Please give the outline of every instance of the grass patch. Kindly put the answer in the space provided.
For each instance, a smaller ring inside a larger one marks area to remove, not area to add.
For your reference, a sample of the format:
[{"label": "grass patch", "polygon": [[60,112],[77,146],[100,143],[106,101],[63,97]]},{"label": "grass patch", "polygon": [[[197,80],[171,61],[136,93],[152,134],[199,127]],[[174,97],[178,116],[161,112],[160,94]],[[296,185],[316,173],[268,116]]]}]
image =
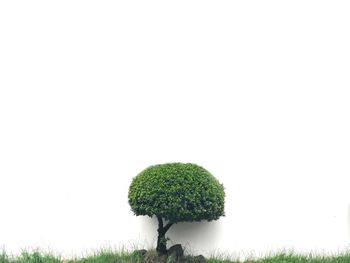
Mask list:
[{"label": "grass patch", "polygon": [[[123,251],[121,252],[105,250],[101,250],[89,256],[81,258],[64,259],[59,256],[55,256],[51,254],[38,251],[34,251],[30,252],[24,251],[18,256],[10,256],[4,251],[0,252],[0,263],[142,263],[142,258],[140,254],[133,252]],[[309,255],[300,255],[292,253],[280,253],[262,258],[248,259],[244,261],[241,261],[222,256],[218,257],[214,257],[207,259],[208,263],[282,263],[350,263],[350,252],[342,254],[329,256]],[[150,254],[144,257],[150,259],[155,252],[156,251],[149,251]],[[190,256],[185,257],[185,262],[193,263]]]}]

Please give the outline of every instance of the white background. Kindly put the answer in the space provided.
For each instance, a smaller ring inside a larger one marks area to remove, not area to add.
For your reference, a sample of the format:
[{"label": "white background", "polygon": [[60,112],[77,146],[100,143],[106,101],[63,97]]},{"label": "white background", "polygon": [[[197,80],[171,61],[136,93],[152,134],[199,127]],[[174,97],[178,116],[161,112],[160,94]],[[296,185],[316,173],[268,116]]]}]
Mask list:
[{"label": "white background", "polygon": [[132,178],[149,165],[175,161],[196,163],[206,168],[226,186],[226,217],[211,223],[178,224],[169,231],[170,243],[182,242],[193,253],[255,254],[289,248],[299,251],[336,252],[350,246],[350,5],[347,1],[70,1],[0,1],[0,244],[9,252],[17,253],[20,249],[38,247],[69,255],[89,252],[104,247],[152,247],[156,243],[156,221],[132,215],[127,200],[127,191]]}]

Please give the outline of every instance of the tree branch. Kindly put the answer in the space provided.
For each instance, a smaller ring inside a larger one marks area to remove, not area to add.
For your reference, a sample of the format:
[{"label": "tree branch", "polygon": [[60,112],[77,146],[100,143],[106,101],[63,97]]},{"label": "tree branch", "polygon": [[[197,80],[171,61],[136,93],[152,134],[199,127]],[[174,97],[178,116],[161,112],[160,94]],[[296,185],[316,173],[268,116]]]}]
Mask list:
[{"label": "tree branch", "polygon": [[165,233],[166,233],[173,224],[174,223],[169,222],[164,226],[163,220],[162,217],[158,216],[157,217],[159,225],[159,230]]},{"label": "tree branch", "polygon": [[166,224],[164,228],[164,229],[166,233],[169,229],[173,224],[174,223],[170,223],[170,222]]},{"label": "tree branch", "polygon": [[164,229],[163,226],[163,222],[162,218],[158,216],[157,218],[159,223],[159,230],[163,230]]}]

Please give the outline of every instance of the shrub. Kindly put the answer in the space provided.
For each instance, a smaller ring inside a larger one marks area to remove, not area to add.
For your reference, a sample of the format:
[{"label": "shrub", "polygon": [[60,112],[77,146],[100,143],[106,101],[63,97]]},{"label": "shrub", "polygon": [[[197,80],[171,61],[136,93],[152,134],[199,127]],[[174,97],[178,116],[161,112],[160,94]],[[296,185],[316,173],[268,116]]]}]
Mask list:
[{"label": "shrub", "polygon": [[[130,186],[128,196],[130,206],[135,215],[139,215],[156,216],[159,224],[158,230],[157,251],[160,254],[166,254],[166,241],[165,234],[173,224],[184,221],[188,222],[206,220],[208,221],[215,220],[224,215],[224,201],[225,195],[223,185],[203,167],[190,163],[167,163],[150,166],[134,177]],[[164,221],[168,221],[165,226]]]}]

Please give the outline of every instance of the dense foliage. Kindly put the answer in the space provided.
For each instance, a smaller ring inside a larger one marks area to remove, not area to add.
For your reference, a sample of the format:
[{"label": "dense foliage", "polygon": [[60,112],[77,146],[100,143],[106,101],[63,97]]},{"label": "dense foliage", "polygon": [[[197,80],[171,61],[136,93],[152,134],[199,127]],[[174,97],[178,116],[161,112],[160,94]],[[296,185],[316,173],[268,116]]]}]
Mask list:
[{"label": "dense foliage", "polygon": [[188,221],[215,220],[224,215],[224,199],[225,195],[223,185],[203,167],[190,163],[169,163],[165,164],[154,165],[147,168],[140,173],[133,179],[129,189],[129,195],[128,193],[129,203],[133,212],[137,215],[157,216],[173,223],[184,221]]}]

